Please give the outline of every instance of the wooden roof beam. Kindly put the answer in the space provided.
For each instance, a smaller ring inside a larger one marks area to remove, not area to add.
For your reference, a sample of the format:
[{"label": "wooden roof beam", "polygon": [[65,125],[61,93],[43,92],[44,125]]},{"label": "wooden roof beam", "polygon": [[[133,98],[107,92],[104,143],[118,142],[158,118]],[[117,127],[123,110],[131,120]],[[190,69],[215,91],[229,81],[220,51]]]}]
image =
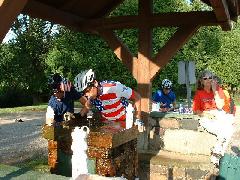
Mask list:
[{"label": "wooden roof beam", "polygon": [[218,21],[222,23],[221,27],[222,27],[223,30],[227,31],[232,29],[232,24],[229,11],[228,6],[228,4],[226,0],[210,0],[210,2],[215,14]]},{"label": "wooden roof beam", "polygon": [[[215,16],[214,12],[208,11],[201,11],[199,12],[180,12],[170,13],[158,14],[154,14],[150,16],[145,17],[145,23],[146,21],[148,26],[153,27],[174,27],[185,26],[194,25],[209,26],[218,25],[222,22],[218,22]],[[117,29],[134,28],[138,28],[142,26],[142,24],[143,20],[141,16],[121,16],[117,17],[113,17],[105,18],[93,19],[91,20],[89,19],[79,25],[80,26],[79,28],[86,31],[94,29]]]},{"label": "wooden roof beam", "polygon": [[113,50],[116,55],[123,63],[129,70],[131,72],[136,76],[133,72],[134,68],[134,60],[135,62],[137,58],[133,56],[129,49],[128,48],[116,35],[112,30],[102,30],[104,31],[99,31],[99,35],[108,43],[109,47]]},{"label": "wooden roof beam", "polygon": [[240,12],[240,0],[236,0],[238,5],[238,8],[237,6],[238,9],[239,14]]},{"label": "wooden roof beam", "polygon": [[39,2],[33,0],[29,0],[22,12],[23,13],[35,18],[40,18],[44,20],[53,22],[54,23],[63,25],[74,30],[80,30],[79,27],[79,23],[84,19],[79,17],[68,13],[57,9]]},{"label": "wooden roof beam", "polygon": [[0,36],[0,41],[1,43],[3,39],[7,33],[11,26],[14,21],[20,13],[26,4],[27,2],[27,0],[20,0],[22,1],[16,0],[0,0]]},{"label": "wooden roof beam", "polygon": [[228,3],[228,5],[230,13],[231,19],[236,22],[237,22],[238,17],[240,13],[239,11],[240,5],[240,1],[238,0],[229,0]]},{"label": "wooden roof beam", "polygon": [[160,70],[167,64],[179,49],[183,47],[183,46],[195,33],[199,28],[201,26],[192,25],[194,26],[186,26],[178,28],[178,29],[175,33],[167,42],[159,51],[155,57],[156,58],[153,58],[151,65],[151,78],[153,79],[159,71]]},{"label": "wooden roof beam", "polygon": [[60,7],[61,10],[66,10],[64,9],[68,10],[66,9],[71,9],[75,4],[78,0],[67,0],[69,1],[65,1]]},{"label": "wooden roof beam", "polygon": [[109,13],[113,11],[117,6],[118,8],[118,5],[122,3],[124,0],[113,0],[115,1],[111,1],[111,3],[108,3],[106,7],[102,8],[101,11],[97,12],[96,14],[92,16],[92,18],[101,17],[103,17],[109,15]]}]

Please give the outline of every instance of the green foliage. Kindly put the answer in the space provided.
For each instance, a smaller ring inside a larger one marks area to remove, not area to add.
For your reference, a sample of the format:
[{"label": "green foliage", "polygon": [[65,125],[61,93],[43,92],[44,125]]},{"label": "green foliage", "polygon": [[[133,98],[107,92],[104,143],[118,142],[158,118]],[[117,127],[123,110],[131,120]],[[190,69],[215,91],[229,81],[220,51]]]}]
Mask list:
[{"label": "green foliage", "polygon": [[[32,96],[40,96],[40,94],[47,94],[47,77],[53,73],[58,72],[72,80],[80,71],[91,68],[96,72],[97,79],[102,80],[106,79],[119,81],[131,87],[135,88],[137,84],[135,80],[127,69],[103,40],[99,36],[73,32],[58,25],[54,35],[53,30],[53,24],[42,20],[34,19],[21,15],[13,25],[12,30],[16,34],[16,38],[7,44],[0,45],[0,76],[0,99],[4,96],[9,96],[13,89],[18,93],[23,92]],[[225,83],[229,84],[232,88],[240,86],[240,62],[238,56],[240,53],[240,28],[238,24],[234,24],[234,29],[230,32],[223,32],[221,28],[217,27],[202,27],[178,52],[153,80],[153,91],[159,88],[162,80],[167,78],[174,82],[174,89],[180,96],[186,94],[186,89],[184,85],[177,85],[178,71],[177,62],[184,60],[196,61],[196,70],[197,74],[205,69],[213,70]],[[194,10],[212,10],[199,0],[188,1],[176,0],[154,0],[153,12],[157,13],[178,12],[186,12]],[[178,28],[153,28],[153,56],[155,56],[159,50],[171,37]],[[116,30],[115,32],[120,39],[128,46],[133,55],[137,57],[138,49],[138,30],[134,29],[129,29],[125,30]],[[126,0],[108,16],[130,15],[134,15],[138,14],[138,0]],[[5,93],[9,90],[9,94]]]},{"label": "green foliage", "polygon": [[138,0],[124,0],[126,1],[122,1],[124,2],[114,10],[111,12],[109,16],[118,16],[133,15],[137,15],[138,13]]},{"label": "green foliage", "polygon": [[[31,95],[31,101],[27,101],[25,105],[29,104],[38,99],[39,96],[47,92],[47,87],[46,85],[47,79],[45,75],[45,70],[46,66],[44,62],[45,55],[48,53],[48,50],[51,45],[51,40],[54,36],[50,33],[52,33],[53,24],[42,20],[30,18],[27,16],[20,15],[17,19],[12,27],[12,31],[15,33],[16,37],[7,44],[1,45],[0,54],[1,61],[0,63],[1,67],[0,74],[1,74],[0,79],[1,81],[0,92],[5,91],[5,99],[11,99],[11,95],[14,97],[19,95],[17,94],[21,94],[24,99],[26,98],[28,99]],[[16,99],[14,105],[24,105]],[[26,94],[26,97],[23,96]]]},{"label": "green foliage", "polygon": [[188,11],[190,10],[190,6],[188,5],[187,1],[177,0],[154,0],[153,11],[155,13],[160,13],[177,12],[181,12]]},{"label": "green foliage", "polygon": [[62,28],[59,35],[55,40],[53,48],[50,50],[48,55],[46,59],[46,63],[48,68],[48,73],[57,72],[67,77],[71,80],[80,72],[84,70],[92,68],[96,72],[97,80],[107,80],[105,79],[113,80],[117,80],[127,85],[132,87],[136,86],[136,82],[127,70],[125,66],[118,60],[112,51],[107,45],[104,41],[97,36],[91,36],[87,34],[71,32],[69,30]]}]

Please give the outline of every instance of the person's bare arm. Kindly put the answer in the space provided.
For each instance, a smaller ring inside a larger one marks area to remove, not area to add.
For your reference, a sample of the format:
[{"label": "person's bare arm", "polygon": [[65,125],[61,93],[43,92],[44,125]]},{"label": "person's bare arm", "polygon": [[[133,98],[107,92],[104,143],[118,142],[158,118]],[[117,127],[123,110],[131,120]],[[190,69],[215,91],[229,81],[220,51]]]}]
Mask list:
[{"label": "person's bare arm", "polygon": [[92,105],[90,101],[90,99],[89,99],[85,101],[83,105],[84,105],[80,112],[81,116],[85,116],[89,111],[91,109]]},{"label": "person's bare arm", "polygon": [[54,110],[49,106],[48,106],[46,114],[46,123],[48,126],[52,126],[54,122]]},{"label": "person's bare arm", "polygon": [[218,109],[222,109],[224,105],[224,99],[220,97],[218,90],[218,86],[219,86],[215,80],[213,80],[212,83],[212,90],[214,93],[214,97],[216,104],[216,105]]}]

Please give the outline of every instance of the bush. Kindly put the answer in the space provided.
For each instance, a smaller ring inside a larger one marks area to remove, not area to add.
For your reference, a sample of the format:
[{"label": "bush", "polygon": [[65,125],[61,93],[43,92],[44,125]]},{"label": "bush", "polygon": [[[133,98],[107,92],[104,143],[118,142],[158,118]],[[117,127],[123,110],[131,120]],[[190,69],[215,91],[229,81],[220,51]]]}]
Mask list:
[{"label": "bush", "polygon": [[18,88],[14,87],[5,87],[1,89],[0,90],[0,108],[14,107],[21,106],[28,106],[33,104],[33,100],[32,98],[25,89]]}]

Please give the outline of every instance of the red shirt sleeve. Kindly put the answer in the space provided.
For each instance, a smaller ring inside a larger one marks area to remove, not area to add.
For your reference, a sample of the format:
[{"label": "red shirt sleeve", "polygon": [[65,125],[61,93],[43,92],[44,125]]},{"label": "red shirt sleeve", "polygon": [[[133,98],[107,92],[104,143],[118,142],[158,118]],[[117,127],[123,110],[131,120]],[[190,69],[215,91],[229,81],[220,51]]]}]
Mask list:
[{"label": "red shirt sleeve", "polygon": [[201,107],[201,103],[199,93],[199,91],[196,91],[193,101],[193,108],[192,106],[193,111],[198,111],[198,110],[202,111]]}]

